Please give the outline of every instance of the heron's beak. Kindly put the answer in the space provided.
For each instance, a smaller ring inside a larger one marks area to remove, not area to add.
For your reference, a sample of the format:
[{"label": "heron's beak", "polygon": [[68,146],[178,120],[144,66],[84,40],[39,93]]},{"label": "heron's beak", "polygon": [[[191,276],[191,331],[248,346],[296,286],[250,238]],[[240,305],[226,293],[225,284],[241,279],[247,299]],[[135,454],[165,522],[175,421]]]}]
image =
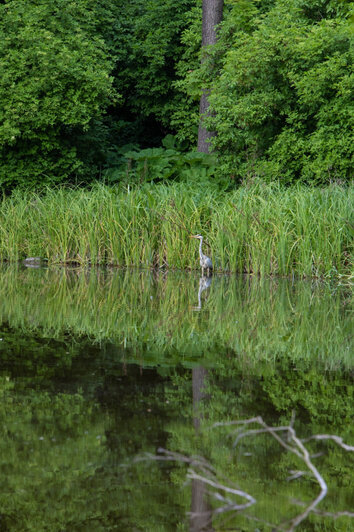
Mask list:
[{"label": "heron's beak", "polygon": [[195,235],[191,235],[190,238],[197,238],[197,236]]}]

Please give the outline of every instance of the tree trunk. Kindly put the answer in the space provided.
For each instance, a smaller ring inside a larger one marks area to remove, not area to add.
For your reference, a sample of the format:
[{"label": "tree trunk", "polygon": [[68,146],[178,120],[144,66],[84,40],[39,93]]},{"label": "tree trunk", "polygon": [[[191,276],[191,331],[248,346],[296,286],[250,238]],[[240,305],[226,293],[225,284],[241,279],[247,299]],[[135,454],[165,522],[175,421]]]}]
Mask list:
[{"label": "tree trunk", "polygon": [[[223,0],[203,0],[202,9],[202,48],[216,43],[217,37],[216,26],[222,21],[223,5]],[[208,114],[208,109],[209,105],[208,100],[208,90],[203,90],[200,102],[200,121],[198,133],[198,151],[200,152],[209,153],[209,142],[206,141],[215,135],[214,132],[207,131],[203,126],[203,117]]]}]

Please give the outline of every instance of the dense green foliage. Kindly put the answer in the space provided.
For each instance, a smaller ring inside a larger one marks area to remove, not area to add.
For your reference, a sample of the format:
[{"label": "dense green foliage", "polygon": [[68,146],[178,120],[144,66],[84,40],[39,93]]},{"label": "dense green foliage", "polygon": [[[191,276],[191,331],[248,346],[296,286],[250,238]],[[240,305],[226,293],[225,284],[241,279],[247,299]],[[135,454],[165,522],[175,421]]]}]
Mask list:
[{"label": "dense green foliage", "polygon": [[[158,418],[135,416],[128,418],[126,409],[123,417],[120,412],[109,412],[108,405],[100,405],[95,397],[87,389],[84,397],[83,392],[48,393],[42,381],[35,391],[31,379],[0,377],[0,424],[0,468],[3,473],[0,481],[1,519],[2,530],[44,532],[50,530],[86,531],[90,532],[139,529],[159,530],[162,516],[165,524],[171,521],[171,531],[177,518],[183,520],[183,493],[178,497],[178,489],[165,491],[166,474],[154,463],[150,468],[122,468],[125,458],[142,449],[153,451],[155,447],[148,441],[138,440],[135,435],[149,434],[148,428],[158,430]],[[135,397],[129,397],[132,408],[139,401],[140,409],[143,396],[141,392]],[[157,399],[149,393],[150,406],[155,406]],[[75,380],[75,386],[82,384],[80,377]],[[146,488],[147,483],[151,489],[148,496]],[[164,500],[163,512],[159,500]],[[120,422],[127,428],[125,433]],[[51,378],[55,384],[56,375]]]},{"label": "dense green foliage", "polygon": [[109,187],[100,185],[90,189],[50,189],[43,195],[29,192],[25,194],[18,191],[0,203],[0,260],[14,261],[27,257],[39,256],[53,263],[104,264],[167,268],[199,268],[198,247],[188,236],[201,232],[208,237],[205,249],[212,257],[215,270],[257,274],[319,276],[335,277],[352,273],[351,245],[353,190],[334,185],[324,188],[308,188],[301,186],[285,188],[261,184],[242,187],[226,195],[206,181],[197,181],[192,184],[178,183],[170,186],[147,184],[143,187]]},{"label": "dense green foliage", "polygon": [[173,82],[176,77],[176,66],[185,52],[185,46],[181,46],[181,34],[188,26],[190,9],[196,4],[195,0],[136,0],[128,3],[121,0],[112,3],[116,6],[114,11],[116,19],[113,27],[114,35],[111,46],[116,61],[115,72],[115,83],[123,98],[120,107],[120,116],[123,121],[120,126],[131,130],[134,138],[146,144],[152,136],[156,135],[157,139],[168,132],[171,127],[171,116],[175,109],[183,106],[184,95],[175,89]]},{"label": "dense green foliage", "polygon": [[[219,68],[219,74],[210,83],[212,117],[209,124],[218,133],[214,146],[223,156],[224,170],[239,179],[248,176],[260,175],[269,180],[319,182],[345,180],[352,177],[354,126],[352,107],[353,79],[352,21],[346,17],[349,4],[338,1],[302,1],[277,0],[273,2],[236,2],[225,21],[215,53],[216,57],[214,68]],[[209,75],[211,68],[204,63],[205,77]],[[265,6],[270,5],[269,11],[265,11]]]},{"label": "dense green foliage", "polygon": [[[17,185],[38,187],[49,183],[67,181],[87,183],[96,178],[119,176],[128,144],[143,148],[159,148],[162,139],[168,134],[176,135],[181,143],[178,150],[195,149],[201,90],[206,87],[211,89],[212,114],[208,124],[217,134],[214,147],[220,161],[215,173],[230,183],[259,176],[269,180],[319,182],[350,180],[353,139],[353,126],[350,99],[352,91],[352,49],[350,45],[350,3],[339,0],[290,0],[226,1],[219,41],[206,62],[200,63],[201,31],[201,0],[134,0],[130,2],[107,0],[29,0],[5,0],[0,5],[0,184],[7,191]],[[145,174],[149,180],[156,179],[153,164]],[[142,162],[152,155],[143,151],[139,156]],[[133,182],[137,180],[134,173],[128,178]]]},{"label": "dense green foliage", "polygon": [[87,129],[94,118],[100,116],[112,99],[113,94],[111,72],[112,62],[108,55],[106,46],[99,32],[99,13],[92,9],[97,3],[90,0],[71,1],[61,0],[45,0],[29,1],[14,0],[0,4],[0,183],[7,187],[19,184],[29,186],[35,184],[63,181],[70,177],[86,175],[89,170],[78,153],[78,137]]}]

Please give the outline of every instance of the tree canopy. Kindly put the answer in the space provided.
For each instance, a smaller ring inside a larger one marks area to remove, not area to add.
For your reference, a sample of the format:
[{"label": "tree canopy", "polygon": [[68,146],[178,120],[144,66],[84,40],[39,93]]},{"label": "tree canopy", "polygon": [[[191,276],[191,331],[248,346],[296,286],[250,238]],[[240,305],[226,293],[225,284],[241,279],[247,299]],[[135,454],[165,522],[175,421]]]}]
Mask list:
[{"label": "tree canopy", "polygon": [[105,176],[105,172],[121,164],[124,147],[133,145],[136,149],[158,147],[167,134],[175,135],[183,149],[195,150],[199,119],[199,100],[204,89],[210,91],[211,115],[204,120],[208,128],[217,133],[213,140],[213,151],[220,158],[216,174],[232,182],[257,177],[289,183],[298,180],[313,182],[346,181],[352,177],[353,117],[351,103],[353,77],[351,36],[352,4],[339,0],[276,0],[226,1],[218,41],[208,52],[208,59],[201,62],[202,22],[201,0],[134,0],[128,3],[109,0],[5,0],[0,6],[0,187],[10,189],[17,185],[41,185],[68,181],[86,183]]},{"label": "tree canopy", "polygon": [[113,63],[109,56],[107,46],[100,35],[100,13],[93,9],[96,3],[89,0],[74,1],[52,0],[25,1],[13,0],[0,6],[0,103],[0,146],[1,150],[0,167],[0,181],[6,185],[56,182],[65,180],[69,177],[82,175],[85,165],[79,154],[77,136],[89,128],[95,118],[100,117],[112,100],[113,95],[111,71]]}]

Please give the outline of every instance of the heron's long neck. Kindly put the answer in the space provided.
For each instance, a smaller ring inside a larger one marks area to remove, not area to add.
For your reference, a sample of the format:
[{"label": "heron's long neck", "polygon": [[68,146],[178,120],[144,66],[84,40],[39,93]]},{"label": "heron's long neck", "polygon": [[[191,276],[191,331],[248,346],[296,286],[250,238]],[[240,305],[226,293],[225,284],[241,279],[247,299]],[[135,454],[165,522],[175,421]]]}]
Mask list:
[{"label": "heron's long neck", "polygon": [[200,258],[204,257],[203,256],[202,249],[203,238],[200,238],[200,242],[199,249]]}]

